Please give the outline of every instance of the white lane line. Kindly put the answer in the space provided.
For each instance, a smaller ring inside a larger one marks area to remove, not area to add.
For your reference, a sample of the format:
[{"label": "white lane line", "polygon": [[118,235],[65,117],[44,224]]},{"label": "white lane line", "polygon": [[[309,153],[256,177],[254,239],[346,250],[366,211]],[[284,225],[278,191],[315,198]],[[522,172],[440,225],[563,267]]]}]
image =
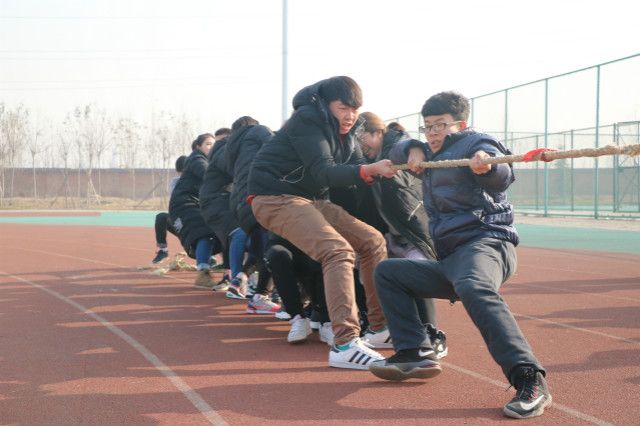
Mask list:
[{"label": "white lane line", "polygon": [[0,270],[0,274],[4,275],[18,281],[28,284],[40,290],[44,291],[77,309],[100,323],[114,334],[122,339],[142,355],[146,359],[172,383],[194,406],[199,411],[204,415],[211,424],[218,426],[228,426],[228,424],[204,399],[185,382],[169,367],[165,364],[154,354],[134,338],[101,316],[86,308],[82,305],[53,290],[23,278],[15,276]]},{"label": "white lane line", "polygon": [[[51,255],[66,258],[79,260],[91,263],[116,267],[127,271],[142,272],[134,266],[116,264],[92,259],[58,253],[53,253],[49,251],[40,250],[34,249],[30,249],[18,247],[13,247],[13,249],[19,249],[25,251],[45,254],[51,257]],[[155,276],[164,278],[168,278],[179,281],[191,283],[193,282],[171,275],[155,275]]]},{"label": "white lane line", "polygon": [[640,346],[640,341],[626,338],[610,334],[582,328],[568,324],[553,321],[513,312],[514,316],[528,319],[545,323],[565,328],[595,335],[621,341],[627,343],[635,344]]},{"label": "white lane line", "polygon": [[[554,287],[542,285],[534,282],[523,282],[519,283],[514,283],[513,286],[521,286],[534,288],[539,289],[543,288],[544,289],[554,291],[563,291],[569,293],[583,294],[587,296],[592,296],[601,299],[601,298],[617,300],[622,300],[626,302],[632,301],[636,302],[640,302],[640,299],[633,297],[627,297],[611,296],[607,294],[595,293],[588,291],[576,290],[567,288],[563,288],[558,286]],[[593,287],[606,289],[607,287],[604,285],[593,286]],[[510,289],[516,287],[511,286],[505,287]]]},{"label": "white lane line", "polygon": [[[606,421],[581,412],[565,405],[557,403],[555,396],[550,408],[555,409],[582,420],[601,426],[612,426],[612,424]],[[447,362],[440,361],[441,364],[446,367],[479,380],[492,384],[503,389],[507,389],[509,385],[508,384],[482,375],[474,371],[463,368]]]}]

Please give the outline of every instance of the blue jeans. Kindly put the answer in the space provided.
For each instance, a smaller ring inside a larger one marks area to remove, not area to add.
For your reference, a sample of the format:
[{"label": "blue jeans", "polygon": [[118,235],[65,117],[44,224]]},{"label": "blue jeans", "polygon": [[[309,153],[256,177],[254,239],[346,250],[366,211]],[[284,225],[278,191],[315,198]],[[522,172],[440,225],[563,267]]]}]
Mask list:
[{"label": "blue jeans", "polygon": [[238,273],[242,272],[242,268],[246,249],[247,240],[248,238],[245,232],[240,228],[236,228],[229,236],[230,243],[229,244],[229,264],[231,272],[231,278],[235,278]]},{"label": "blue jeans", "polygon": [[210,264],[210,260],[213,250],[213,242],[210,238],[206,237],[198,240],[196,247],[196,264],[198,270],[209,269]]}]

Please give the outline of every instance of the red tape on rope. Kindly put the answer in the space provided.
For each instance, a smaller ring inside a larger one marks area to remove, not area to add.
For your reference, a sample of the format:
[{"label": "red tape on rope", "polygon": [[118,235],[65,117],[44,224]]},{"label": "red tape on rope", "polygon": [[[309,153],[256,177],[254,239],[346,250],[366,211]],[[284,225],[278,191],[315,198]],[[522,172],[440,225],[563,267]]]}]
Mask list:
[{"label": "red tape on rope", "polygon": [[553,160],[551,159],[546,159],[544,153],[547,152],[555,151],[557,150],[546,148],[538,148],[540,149],[536,149],[529,151],[523,155],[523,160],[524,162],[528,162],[536,160],[541,160],[547,162],[549,162]]}]

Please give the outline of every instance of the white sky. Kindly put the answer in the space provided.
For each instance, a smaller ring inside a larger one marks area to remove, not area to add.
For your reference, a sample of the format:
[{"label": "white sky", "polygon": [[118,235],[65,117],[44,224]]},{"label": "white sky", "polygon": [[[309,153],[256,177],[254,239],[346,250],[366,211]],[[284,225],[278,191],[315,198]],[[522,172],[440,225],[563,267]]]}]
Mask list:
[{"label": "white sky", "polygon": [[[101,0],[0,0],[0,101],[10,105],[23,104],[56,121],[74,107],[93,102],[113,113],[132,115],[144,123],[154,109],[189,113],[201,128],[198,133],[225,126],[241,115],[250,115],[276,130],[281,123],[281,0]],[[371,1],[326,0],[320,1],[289,0],[289,99],[302,87],[332,75],[348,75],[356,79],[364,90],[365,104],[362,110],[374,111],[385,118],[417,112],[427,97],[442,90],[457,90],[471,97],[557,74],[640,53],[638,29],[639,0],[620,1],[560,0],[517,1],[478,0],[436,1],[421,0]],[[634,100],[615,120],[640,119],[639,78],[622,79],[634,86]]]}]

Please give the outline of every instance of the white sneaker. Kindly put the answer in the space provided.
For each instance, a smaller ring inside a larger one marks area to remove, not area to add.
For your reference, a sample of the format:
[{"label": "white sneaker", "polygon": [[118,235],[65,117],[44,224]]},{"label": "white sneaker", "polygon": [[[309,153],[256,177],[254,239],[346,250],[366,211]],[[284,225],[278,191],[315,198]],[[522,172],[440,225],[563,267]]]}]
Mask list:
[{"label": "white sneaker", "polygon": [[365,345],[363,341],[359,338],[356,338],[349,343],[349,347],[347,349],[341,350],[334,345],[329,352],[329,367],[364,370],[368,370],[371,362],[385,359],[382,355]]},{"label": "white sneaker", "polygon": [[291,317],[281,305],[280,311],[279,309],[275,314],[275,317],[280,320],[291,320]]},{"label": "white sneaker", "polygon": [[321,341],[326,343],[330,346],[333,346],[334,342],[334,334],[332,330],[331,322],[324,322],[319,328],[319,337]]},{"label": "white sneaker", "polygon": [[380,349],[385,348],[393,348],[393,346],[390,334],[388,328],[386,328],[378,332],[375,332],[370,329],[367,330],[363,336],[362,339],[366,345],[372,348]]},{"label": "white sneaker", "polygon": [[309,320],[308,318],[304,318],[297,314],[293,319],[290,320],[291,328],[288,334],[287,339],[288,343],[298,343],[306,341],[308,336],[312,333]]}]

